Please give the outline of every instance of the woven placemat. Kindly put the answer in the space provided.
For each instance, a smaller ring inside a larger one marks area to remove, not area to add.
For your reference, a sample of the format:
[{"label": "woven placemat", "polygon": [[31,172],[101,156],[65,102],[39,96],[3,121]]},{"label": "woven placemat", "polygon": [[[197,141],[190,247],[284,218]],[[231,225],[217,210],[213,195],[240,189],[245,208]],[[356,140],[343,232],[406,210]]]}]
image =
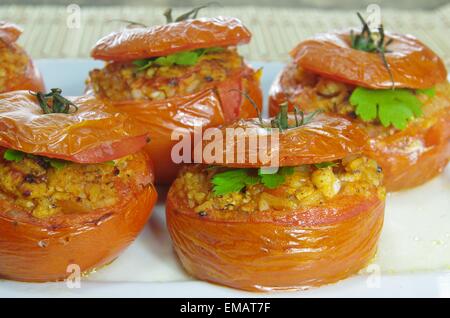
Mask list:
[{"label": "woven placemat", "polygon": [[[21,25],[25,30],[20,42],[34,58],[87,58],[93,45],[100,37],[123,27],[124,23],[111,20],[124,19],[139,22],[149,25],[158,24],[164,22],[162,14],[164,7],[81,7],[81,28],[67,28],[68,10],[66,6],[0,6],[0,20],[8,20]],[[281,8],[226,7],[204,9],[202,16],[228,15],[240,18],[253,31],[253,38],[251,43],[240,48],[241,53],[249,59],[260,61],[286,61],[288,57],[287,52],[298,42],[316,33],[332,29],[360,25],[354,11],[347,11]],[[415,35],[428,45],[445,60],[448,67],[450,66],[450,4],[433,11],[410,11],[390,9],[382,10],[382,19],[387,29]]]}]

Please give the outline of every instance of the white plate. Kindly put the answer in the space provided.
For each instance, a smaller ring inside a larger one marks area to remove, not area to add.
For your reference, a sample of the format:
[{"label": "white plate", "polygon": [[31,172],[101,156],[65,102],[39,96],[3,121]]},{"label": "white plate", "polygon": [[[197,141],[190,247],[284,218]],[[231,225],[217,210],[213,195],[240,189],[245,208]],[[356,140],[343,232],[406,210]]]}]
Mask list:
[{"label": "white plate", "polygon": [[[430,297],[450,297],[450,195],[450,170],[448,166],[445,174],[416,189],[390,195],[387,200],[386,219],[379,247],[379,253],[373,264],[361,274],[335,284],[305,291],[268,293],[248,293],[198,281],[186,275],[178,263],[172,249],[164,218],[164,199],[166,189],[160,189],[160,199],[148,224],[134,244],[112,264],[92,274],[81,282],[81,288],[70,288],[64,283],[35,284],[0,281],[0,297],[209,297],[411,297],[415,296]],[[64,60],[41,60],[37,63],[46,80],[47,89],[57,87],[62,88],[65,95],[82,95],[85,80],[90,69],[101,66],[102,63],[89,60]],[[264,67],[263,88],[266,93],[272,81],[282,67],[281,63],[254,63],[255,67]]]}]

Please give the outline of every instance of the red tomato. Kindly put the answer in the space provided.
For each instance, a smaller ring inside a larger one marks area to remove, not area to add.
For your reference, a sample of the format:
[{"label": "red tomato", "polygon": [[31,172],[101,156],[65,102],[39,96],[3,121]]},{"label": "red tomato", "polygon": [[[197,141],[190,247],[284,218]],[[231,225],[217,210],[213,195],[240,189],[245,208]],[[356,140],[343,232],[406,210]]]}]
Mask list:
[{"label": "red tomato", "polygon": [[[375,89],[391,88],[393,84],[388,71],[379,54],[353,49],[350,45],[350,30],[333,32],[318,35],[301,43],[291,51],[291,55],[298,65],[307,70],[335,80],[359,86]],[[443,61],[430,49],[417,39],[409,35],[403,35],[387,32],[386,40],[393,39],[385,55],[394,79],[394,86],[399,88],[424,89],[431,87],[446,80],[447,74]]]},{"label": "red tomato", "polygon": [[[236,141],[240,140],[247,145],[252,134],[252,129],[259,132],[259,136],[266,138],[269,145],[267,155],[278,152],[279,166],[295,166],[303,164],[310,164],[337,160],[345,157],[349,155],[362,152],[367,141],[367,135],[348,119],[332,115],[318,114],[308,123],[298,127],[289,129],[278,133],[279,137],[279,146],[270,144],[271,137],[276,131],[263,129],[258,119],[246,120],[240,120],[226,126],[222,127],[222,135],[226,136],[225,128],[242,129],[242,134],[238,134]],[[236,161],[230,163],[226,163],[227,149],[223,148],[223,153],[219,156],[222,158],[221,163],[205,161],[206,164],[216,164],[238,168],[267,166],[270,163],[264,163],[261,157],[254,153],[254,151],[260,151],[259,147],[255,149],[247,146],[242,149],[239,147],[240,143],[235,141],[235,147],[234,152]],[[270,123],[271,119],[263,120],[265,127],[270,127]],[[294,116],[290,115],[289,119],[291,125],[295,121]],[[255,162],[251,162],[250,157],[258,158]],[[240,163],[237,158],[244,158],[244,162]],[[204,143],[205,147],[211,141],[205,141]]]},{"label": "red tomato", "polygon": [[22,31],[19,27],[11,23],[0,21],[0,47],[5,46],[7,50],[10,50],[16,54],[27,55],[28,63],[22,72],[11,77],[6,82],[6,86],[0,93],[9,91],[20,90],[43,91],[45,90],[44,82],[39,72],[31,59],[20,46],[15,43],[20,36]]},{"label": "red tomato", "polygon": [[28,153],[67,160],[80,163],[98,163],[116,159],[138,151],[148,143],[148,132],[144,126],[133,123],[128,115],[119,113],[117,109],[106,102],[98,100],[91,96],[69,98],[78,107],[78,111],[68,114],[44,114],[38,104],[36,98],[26,91],[18,91],[0,94],[0,146],[18,150]]},{"label": "red tomato", "polygon": [[[367,264],[375,255],[377,243],[383,223],[384,209],[384,201],[375,188],[368,196],[360,195],[342,195],[323,202],[315,206],[292,211],[224,211],[203,215],[198,214],[187,200],[181,199],[174,186],[169,190],[166,206],[166,220],[176,253],[187,272],[200,279],[240,289],[255,291],[263,291],[305,288],[335,282],[356,273]],[[313,118],[309,124],[280,132],[280,166],[299,165],[341,159],[351,154],[361,152],[366,142],[365,135],[358,127],[346,119],[322,114]],[[257,119],[239,121],[223,128],[258,128],[257,135],[266,136],[267,130],[260,126]],[[222,165],[229,167],[261,167],[261,162],[251,163],[246,155],[244,164],[227,163]]]},{"label": "red tomato", "polygon": [[[432,51],[418,40],[411,36],[388,33],[388,38],[395,39],[389,47],[392,52],[386,54],[395,82],[395,87],[404,87],[414,89],[436,87],[436,96],[421,107],[425,111],[424,120],[410,123],[406,129],[389,135],[371,133],[368,139],[365,154],[377,161],[384,171],[386,190],[397,191],[421,185],[442,172],[450,158],[450,85],[446,80],[447,72],[440,58]],[[375,89],[390,88],[392,83],[379,55],[355,50],[349,47],[349,32],[345,31],[322,34],[299,44],[291,53],[297,66],[317,75],[337,81]],[[277,78],[271,88],[269,99],[269,112],[272,116],[277,113],[282,102],[288,101],[290,109],[293,110],[293,100],[301,94],[302,98],[299,107],[309,111],[313,110],[317,96],[311,89],[298,83],[292,74],[292,65],[288,65]],[[381,128],[379,124],[372,124],[369,128]],[[361,123],[360,119],[354,119],[355,123]]]},{"label": "red tomato", "polygon": [[132,28],[112,33],[99,40],[92,50],[91,55],[94,58],[109,61],[128,61],[167,55],[178,52],[192,50],[202,48],[235,46],[239,44],[249,43],[251,36],[250,32],[237,18],[221,17],[215,18],[201,18],[172,23],[144,28]]},{"label": "red tomato", "polygon": [[[152,174],[147,155],[141,151],[135,158],[132,164],[144,167],[142,175],[137,178],[141,181],[146,180],[144,185],[135,180],[129,183],[120,185],[125,190],[120,193],[119,203],[112,207],[77,213],[62,213],[44,220],[32,217],[26,212],[4,199],[0,199],[0,230],[2,234],[0,238],[0,278],[24,281],[41,282],[63,280],[71,274],[67,267],[72,264],[78,265],[81,273],[96,269],[113,261],[136,238],[147,222],[157,198],[156,190],[151,182]],[[71,205],[70,210],[75,209]]]}]

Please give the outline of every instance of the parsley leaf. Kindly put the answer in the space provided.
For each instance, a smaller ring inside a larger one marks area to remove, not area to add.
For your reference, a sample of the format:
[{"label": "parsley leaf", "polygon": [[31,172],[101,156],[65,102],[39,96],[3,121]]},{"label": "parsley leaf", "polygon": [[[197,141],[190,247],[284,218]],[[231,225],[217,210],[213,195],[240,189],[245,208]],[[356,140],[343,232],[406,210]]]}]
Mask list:
[{"label": "parsley leaf", "polygon": [[249,175],[249,169],[234,169],[230,170],[216,174],[212,179],[212,183],[214,186],[213,190],[216,195],[223,195],[228,193],[237,192],[241,191],[245,186],[250,185],[254,185],[259,181],[257,176],[253,176]]},{"label": "parsley leaf", "polygon": [[383,126],[387,127],[392,124],[395,128],[402,130],[406,128],[408,121],[414,117],[418,117],[422,115],[421,105],[420,101],[411,90],[406,89],[386,90],[373,90],[360,87],[357,87],[350,97],[350,104],[356,107],[355,112],[363,121],[371,121],[378,118]]},{"label": "parsley leaf", "polygon": [[145,59],[140,59],[132,62],[133,65],[136,66],[136,71],[140,71],[144,70],[148,68],[153,64],[153,60]]},{"label": "parsley leaf", "polygon": [[193,51],[189,51],[185,52],[180,52],[175,54],[174,63],[175,64],[184,66],[188,66],[195,65],[198,61],[201,55],[199,52]]},{"label": "parsley leaf", "polygon": [[322,168],[330,167],[334,167],[338,165],[334,162],[320,162],[322,163],[318,163],[314,164],[315,167],[319,169]]},{"label": "parsley leaf", "polygon": [[68,163],[68,161],[57,159],[44,158],[46,159],[46,160],[50,165],[52,167],[57,170],[64,168]]},{"label": "parsley leaf", "polygon": [[5,160],[18,162],[22,161],[25,157],[32,158],[41,158],[46,162],[53,168],[58,170],[63,168],[70,162],[65,160],[59,159],[49,158],[25,153],[20,151],[11,149],[7,149],[4,154],[3,156]]},{"label": "parsley leaf", "polygon": [[153,63],[160,66],[171,66],[174,64],[175,64],[177,58],[176,54],[171,54],[171,55],[159,57],[155,59],[154,59]]},{"label": "parsley leaf", "polygon": [[220,47],[214,47],[210,48],[206,48],[190,51],[184,51],[171,54],[164,56],[153,58],[136,60],[132,62],[136,67],[136,71],[142,71],[154,65],[163,66],[171,66],[175,65],[186,66],[191,66],[197,64],[200,57],[206,54],[211,53],[222,52],[224,49]]},{"label": "parsley leaf", "polygon": [[256,169],[234,169],[215,174],[212,179],[213,189],[215,195],[223,195],[229,193],[241,191],[244,187],[254,185],[260,183],[270,189],[275,189],[285,182],[287,175],[291,175],[295,172],[293,167],[281,167],[276,174],[264,174],[260,168],[256,174]]},{"label": "parsley leaf", "polygon": [[4,153],[3,158],[8,161],[12,161],[19,162],[23,160],[26,154],[20,151],[11,149],[7,149]]},{"label": "parsley leaf", "polygon": [[278,187],[280,185],[285,182],[285,176],[275,173],[273,174],[262,174],[260,175],[261,179],[261,183],[265,185],[264,186],[270,189],[274,189]]},{"label": "parsley leaf", "polygon": [[428,96],[430,98],[434,97],[436,93],[436,91],[434,87],[426,89],[420,89],[416,90],[416,93],[420,94],[424,94]]},{"label": "parsley leaf", "polygon": [[277,173],[269,174],[264,174],[261,169],[259,169],[258,174],[259,175],[261,179],[260,180],[262,184],[266,187],[270,189],[274,189],[278,187],[283,184],[286,180],[286,175],[291,175],[295,172],[293,167],[281,167],[278,171]]}]

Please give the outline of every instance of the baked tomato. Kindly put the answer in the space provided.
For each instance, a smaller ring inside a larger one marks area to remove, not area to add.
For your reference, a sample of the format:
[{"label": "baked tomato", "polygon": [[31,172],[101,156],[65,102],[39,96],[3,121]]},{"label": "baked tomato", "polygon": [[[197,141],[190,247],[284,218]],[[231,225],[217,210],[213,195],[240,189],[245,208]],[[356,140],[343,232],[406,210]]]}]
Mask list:
[{"label": "baked tomato", "polygon": [[93,58],[107,61],[129,61],[164,56],[183,51],[187,51],[215,47],[225,47],[248,43],[251,38],[251,33],[238,19],[227,17],[218,17],[216,18],[202,18],[192,19],[155,26],[149,27],[130,28],[109,34],[98,41],[92,50],[91,55]]},{"label": "baked tomato", "polygon": [[[279,170],[271,174],[261,169],[261,160],[252,162],[245,156],[246,161],[238,164],[224,163],[220,158],[226,158],[225,150],[219,149],[219,165],[193,165],[185,166],[169,190],[166,207],[167,225],[178,257],[188,273],[200,279],[244,290],[263,291],[307,288],[335,282],[356,273],[367,265],[374,256],[383,221],[385,192],[382,183],[382,173],[375,161],[359,155],[365,143],[365,135],[345,119],[321,115],[315,117],[308,123],[298,124],[296,117],[285,120],[289,125],[279,132]],[[271,122],[272,130],[263,122],[256,120],[241,121],[230,128],[254,129],[258,125],[256,132],[259,138],[266,138],[269,131],[273,134],[280,126],[274,123],[280,118],[273,118]],[[241,131],[237,136],[252,137]]]},{"label": "baked tomato", "polygon": [[23,49],[16,42],[21,35],[22,31],[19,27],[11,23],[0,21],[0,66],[3,72],[0,76],[0,93],[9,91],[20,90],[25,90],[40,91],[44,90],[44,82],[39,72],[31,59]]},{"label": "baked tomato", "polygon": [[153,182],[154,178],[151,162],[146,152],[142,151],[149,138],[146,129],[115,108],[91,97],[65,98],[60,95],[60,91],[55,89],[49,94],[40,93],[35,96],[25,91],[10,92],[0,95],[0,233],[0,278],[37,282],[62,280],[68,276],[88,272],[111,262],[134,240],[146,223],[157,197]]},{"label": "baked tomato", "polygon": [[155,167],[155,174],[157,182],[161,184],[169,184],[176,176],[178,172],[180,163],[173,160],[171,151],[174,145],[179,142],[178,138],[189,136],[193,138],[194,131],[195,127],[208,127],[220,125],[224,123],[224,116],[218,94],[211,90],[206,90],[199,93],[182,97],[176,97],[162,101],[131,101],[115,102],[114,104],[120,112],[126,114],[134,119],[134,122],[138,122],[145,126],[152,141],[144,147],[145,150],[153,160]]},{"label": "baked tomato", "polygon": [[[221,17],[192,19],[169,23],[161,26],[132,28],[110,34],[99,41],[90,54],[95,58],[107,61],[105,68],[91,70],[88,81],[88,92],[100,98],[107,99],[126,106],[130,112],[139,114],[139,120],[147,123],[153,140],[159,139],[146,148],[157,148],[159,152],[151,151],[150,156],[159,156],[155,159],[157,183],[169,184],[177,173],[176,165],[170,158],[170,149],[174,143],[170,140],[171,130],[179,128],[192,130],[200,121],[209,126],[231,122],[237,119],[257,116],[256,108],[243,93],[247,94],[258,108],[262,108],[262,94],[259,83],[260,73],[247,65],[234,46],[250,42],[251,34],[238,19]],[[198,115],[191,113],[191,119],[186,121],[179,116],[188,108],[193,108]],[[208,103],[203,105],[205,91],[209,91]],[[220,112],[222,118],[216,117]],[[205,121],[205,117],[212,118]]]},{"label": "baked tomato", "polygon": [[386,32],[385,37],[386,41],[391,41],[386,50],[385,57],[392,74],[393,82],[379,54],[353,48],[351,43],[350,30],[331,32],[318,35],[301,43],[295,48],[290,53],[297,65],[307,71],[341,82],[373,89],[384,89],[394,87],[398,88],[427,89],[446,80],[447,73],[443,61],[429,48],[413,36]]},{"label": "baked tomato", "polygon": [[351,118],[370,135],[365,154],[376,160],[384,170],[385,184],[388,191],[396,191],[420,185],[437,175],[444,169],[450,158],[449,118],[450,106],[450,85],[447,80],[447,72],[442,61],[436,54],[414,37],[386,32],[384,45],[386,64],[378,51],[370,52],[354,47],[355,32],[344,31],[322,34],[299,44],[291,53],[293,59],[276,79],[270,91],[269,104],[270,114],[277,113],[280,104],[287,101],[291,110],[296,106],[306,111],[322,110]]}]

